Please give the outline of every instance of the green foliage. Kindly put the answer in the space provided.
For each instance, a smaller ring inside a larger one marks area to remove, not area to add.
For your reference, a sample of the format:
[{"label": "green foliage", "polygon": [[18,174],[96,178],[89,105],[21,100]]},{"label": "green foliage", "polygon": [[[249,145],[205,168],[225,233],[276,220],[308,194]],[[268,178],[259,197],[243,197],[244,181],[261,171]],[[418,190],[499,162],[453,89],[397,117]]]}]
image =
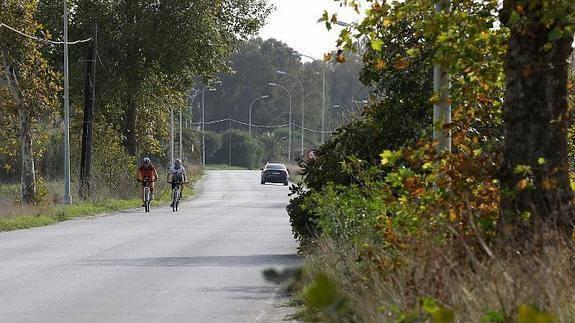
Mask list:
[{"label": "green foliage", "polygon": [[321,234],[318,224],[318,217],[314,207],[309,200],[312,192],[305,192],[301,187],[293,186],[289,189],[293,192],[289,195],[295,196],[290,201],[290,203],[287,207],[287,211],[289,215],[292,231],[294,238],[298,240],[300,244],[300,249],[311,243],[315,238]]},{"label": "green foliage", "polygon": [[304,203],[304,210],[308,210],[312,209],[314,213],[318,214],[317,224],[322,234],[327,235],[337,240],[356,241],[367,236],[371,237],[380,219],[380,215],[385,214],[385,209],[384,196],[376,193],[371,195],[368,191],[372,188],[362,187],[356,185],[342,186],[327,185],[321,193],[313,193]]},{"label": "green foliage", "polygon": [[484,315],[481,322],[484,323],[504,323],[506,322],[505,317],[504,315],[497,311],[490,311]]},{"label": "green foliage", "polygon": [[269,162],[280,161],[285,160],[286,152],[287,150],[286,137],[280,137],[279,132],[266,132],[261,135],[257,137],[263,149],[263,162]]},{"label": "green foliage", "polygon": [[[93,25],[98,23],[98,33],[97,112],[105,116],[104,122],[113,125],[129,154],[133,156],[147,154],[162,155],[168,138],[169,114],[170,109],[186,108],[185,97],[199,79],[212,80],[218,73],[232,70],[225,64],[241,43],[260,29],[272,8],[264,0],[227,0],[214,2],[205,0],[158,2],[148,1],[101,1],[81,0],[70,3],[70,12],[74,12],[70,27],[70,39],[83,39],[91,36]],[[61,2],[44,0],[40,4],[41,22],[56,34],[61,34]],[[82,75],[85,69],[84,59],[86,47],[73,45],[70,49],[71,75]],[[82,100],[84,84],[83,77],[71,77],[72,100]],[[59,66],[62,53],[59,47],[50,52],[54,65]]]},{"label": "green foliage", "polygon": [[[214,163],[214,159],[216,154],[222,149],[223,139],[223,135],[215,132],[206,131],[204,136],[206,145],[206,159],[208,163]],[[200,144],[199,149],[201,149],[201,143]],[[200,139],[199,143],[201,141],[201,137]]]},{"label": "green foliage", "polygon": [[20,214],[15,214],[11,216],[4,216],[0,217],[0,232],[24,229],[48,225],[80,217],[89,216],[106,212],[117,211],[123,209],[136,207],[140,202],[139,198],[130,200],[108,200],[104,202],[86,202],[68,206],[46,206],[39,208],[35,208],[19,210]]},{"label": "green foliage", "polygon": [[232,166],[240,166],[248,168],[259,168],[262,158],[263,151],[257,140],[253,138],[250,138],[248,133],[243,131],[233,129],[230,131],[225,132],[222,136],[222,143],[221,147],[210,162],[218,164],[230,164],[230,160]]},{"label": "green foliage", "polygon": [[546,311],[542,311],[536,307],[523,304],[519,307],[518,312],[517,323],[552,323],[556,321],[553,314]]}]

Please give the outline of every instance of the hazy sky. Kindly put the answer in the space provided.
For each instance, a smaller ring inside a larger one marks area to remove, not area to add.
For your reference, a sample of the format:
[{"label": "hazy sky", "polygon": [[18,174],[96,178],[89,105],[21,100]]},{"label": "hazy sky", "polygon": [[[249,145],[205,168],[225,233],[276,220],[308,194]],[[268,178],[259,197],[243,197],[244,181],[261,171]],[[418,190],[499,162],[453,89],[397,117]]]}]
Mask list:
[{"label": "hazy sky", "polygon": [[325,24],[317,22],[324,10],[328,10],[329,14],[338,12],[338,16],[341,21],[349,22],[357,19],[357,15],[348,8],[342,9],[339,7],[338,3],[333,0],[270,0],[269,2],[275,5],[277,9],[271,15],[268,20],[268,24],[261,30],[260,36],[265,39],[270,38],[276,38],[286,43],[299,52],[319,58],[323,57],[323,54],[334,49],[338,34],[341,27],[337,26],[330,31],[325,28]]}]

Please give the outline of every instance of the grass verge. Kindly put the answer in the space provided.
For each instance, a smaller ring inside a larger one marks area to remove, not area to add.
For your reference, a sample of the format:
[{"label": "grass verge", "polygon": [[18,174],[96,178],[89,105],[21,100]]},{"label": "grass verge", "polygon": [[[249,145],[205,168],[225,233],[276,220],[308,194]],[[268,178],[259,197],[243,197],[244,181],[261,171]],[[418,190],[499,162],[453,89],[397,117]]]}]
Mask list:
[{"label": "grass verge", "polygon": [[118,199],[110,199],[99,202],[82,202],[77,204],[69,205],[40,206],[18,207],[14,207],[11,211],[0,216],[0,232],[17,230],[48,225],[80,217],[91,216],[99,214],[118,211],[136,207],[140,204],[139,199],[122,200]]},{"label": "grass verge", "polygon": [[[77,218],[109,213],[140,207],[142,202],[140,198],[121,199],[111,198],[107,198],[96,201],[82,201],[69,205],[55,204],[45,203],[44,205],[26,206],[20,206],[8,202],[7,194],[3,194],[4,202],[0,204],[2,207],[0,211],[0,232],[10,231],[24,229],[49,225]],[[171,202],[171,197],[169,184],[162,182],[156,189],[155,199],[152,207],[156,207],[161,205],[165,205]],[[198,182],[202,175],[201,171],[195,170],[190,173],[190,183]],[[185,197],[189,197],[193,196],[194,192],[192,185],[188,185],[184,190]],[[13,189],[8,192],[14,193]],[[13,201],[13,196],[9,198]]]}]

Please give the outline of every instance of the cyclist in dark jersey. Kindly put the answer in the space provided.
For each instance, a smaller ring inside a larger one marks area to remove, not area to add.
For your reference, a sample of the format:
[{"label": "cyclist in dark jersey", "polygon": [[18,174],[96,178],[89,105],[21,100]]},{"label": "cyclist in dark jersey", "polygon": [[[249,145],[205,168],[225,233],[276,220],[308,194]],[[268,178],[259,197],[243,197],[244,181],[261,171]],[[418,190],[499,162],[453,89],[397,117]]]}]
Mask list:
[{"label": "cyclist in dark jersey", "polygon": [[183,184],[187,182],[187,177],[185,169],[182,164],[181,159],[176,159],[173,166],[169,169],[167,177],[167,181],[172,183],[172,190],[178,186],[179,186],[180,192],[180,199],[182,195]]}]

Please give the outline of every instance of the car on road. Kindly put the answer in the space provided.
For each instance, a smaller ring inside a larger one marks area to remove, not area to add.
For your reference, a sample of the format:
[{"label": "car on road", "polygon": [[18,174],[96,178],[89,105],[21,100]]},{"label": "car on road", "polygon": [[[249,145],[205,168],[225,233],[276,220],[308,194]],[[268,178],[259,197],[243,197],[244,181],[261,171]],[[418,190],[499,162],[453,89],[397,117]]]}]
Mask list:
[{"label": "car on road", "polygon": [[263,169],[262,167],[261,178],[261,185],[265,184],[269,182],[274,183],[283,183],[284,187],[288,185],[289,173],[285,164],[277,163],[267,163]]}]

